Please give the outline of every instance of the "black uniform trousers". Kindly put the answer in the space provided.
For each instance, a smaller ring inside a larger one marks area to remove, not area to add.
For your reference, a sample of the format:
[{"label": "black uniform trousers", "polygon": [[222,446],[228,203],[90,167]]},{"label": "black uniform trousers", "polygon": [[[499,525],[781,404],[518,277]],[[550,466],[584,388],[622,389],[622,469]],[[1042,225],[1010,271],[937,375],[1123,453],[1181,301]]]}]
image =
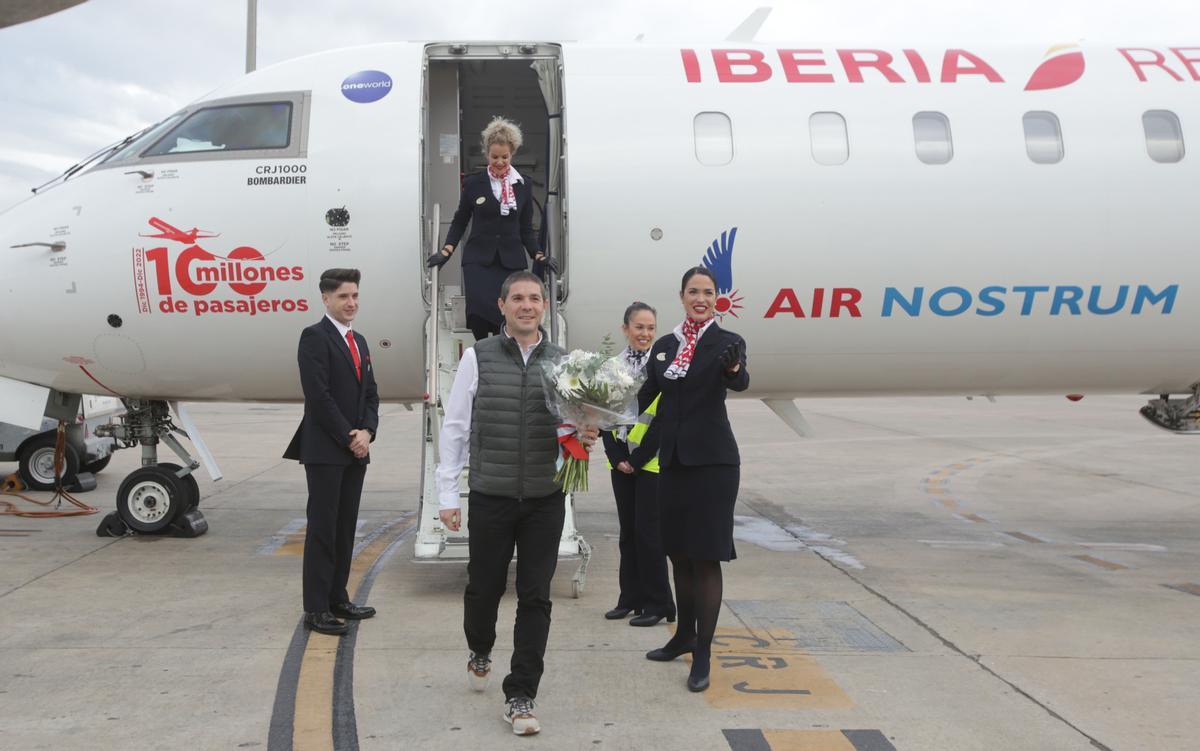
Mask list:
[{"label": "black uniform trousers", "polygon": [[662,542],[660,504],[658,494],[659,477],[657,473],[639,470],[631,475],[612,469],[611,476],[619,523],[619,546],[620,554],[619,577],[620,592],[617,607],[639,610],[646,614],[675,617],[675,608],[669,583],[667,561]]},{"label": "black uniform trousers", "polygon": [[350,572],[361,493],[367,467],[363,464],[336,465],[326,464],[304,464],[308,487],[307,522],[303,563],[303,593],[304,611],[314,613],[329,611],[331,605],[347,603],[351,600],[346,588]]},{"label": "black uniform trousers", "polygon": [[469,545],[468,582],[464,597],[464,629],[469,649],[478,654],[490,654],[495,643],[499,601],[506,590],[508,570],[516,548],[517,554],[516,588],[518,600],[514,631],[514,646],[509,673],[502,683],[506,699],[522,696],[535,699],[544,667],[544,657],[551,620],[550,586],[557,565],[559,544],[565,519],[565,499],[561,492],[542,498],[520,500],[470,491],[467,519]]}]

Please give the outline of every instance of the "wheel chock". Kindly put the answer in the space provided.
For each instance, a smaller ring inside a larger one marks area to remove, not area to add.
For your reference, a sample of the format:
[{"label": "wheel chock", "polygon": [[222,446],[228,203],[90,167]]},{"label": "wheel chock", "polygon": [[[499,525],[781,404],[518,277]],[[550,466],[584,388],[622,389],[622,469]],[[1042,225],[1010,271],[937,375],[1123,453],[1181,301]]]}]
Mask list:
[{"label": "wheel chock", "polygon": [[93,473],[80,471],[76,474],[74,482],[65,489],[72,493],[89,492],[96,489],[97,485],[96,477]]},{"label": "wheel chock", "polygon": [[193,538],[198,537],[206,533],[209,527],[207,521],[197,507],[188,510],[172,523],[169,528],[171,536],[182,538]]},{"label": "wheel chock", "polygon": [[129,529],[121,518],[118,512],[114,511],[106,515],[101,521],[96,531],[97,537],[122,537],[130,533]]}]

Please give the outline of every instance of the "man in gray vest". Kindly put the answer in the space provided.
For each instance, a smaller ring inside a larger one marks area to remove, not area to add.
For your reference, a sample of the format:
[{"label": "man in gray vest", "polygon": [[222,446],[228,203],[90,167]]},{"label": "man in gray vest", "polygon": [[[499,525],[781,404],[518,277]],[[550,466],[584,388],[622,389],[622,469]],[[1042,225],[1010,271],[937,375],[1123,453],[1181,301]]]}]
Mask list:
[{"label": "man in gray vest", "polygon": [[[468,581],[464,597],[464,628],[470,652],[467,669],[468,685],[479,692],[487,689],[498,608],[515,548],[518,552],[516,582],[518,600],[510,674],[503,681],[506,704],[504,717],[517,735],[533,735],[541,729],[533,712],[551,620],[550,592],[565,515],[564,493],[554,479],[559,451],[558,421],[547,408],[541,377],[541,363],[566,353],[548,340],[540,324],[547,305],[546,290],[540,279],[528,271],[517,271],[504,281],[498,303],[506,324],[500,334],[477,342],[462,355],[445,411],[437,473],[441,520],[450,531],[460,529],[459,477],[469,455],[469,548]],[[589,450],[599,434],[596,428],[580,429],[580,439]]]}]

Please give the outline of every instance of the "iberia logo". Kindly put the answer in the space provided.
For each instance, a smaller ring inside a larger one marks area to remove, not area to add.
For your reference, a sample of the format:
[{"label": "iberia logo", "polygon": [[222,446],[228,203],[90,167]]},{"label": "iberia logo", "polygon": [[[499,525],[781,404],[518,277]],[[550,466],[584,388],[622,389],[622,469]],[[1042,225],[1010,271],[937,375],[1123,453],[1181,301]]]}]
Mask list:
[{"label": "iberia logo", "polygon": [[158,233],[138,235],[172,244],[151,248],[133,247],[133,276],[139,314],[150,314],[157,308],[162,314],[229,315],[255,316],[263,314],[305,312],[310,308],[305,297],[277,297],[272,292],[281,285],[302,281],[305,277],[303,266],[272,266],[259,250],[246,244],[236,247],[223,256],[199,246],[199,241],[219,238],[220,234],[197,228],[181,230],[155,216],[147,221]]},{"label": "iberia logo", "polygon": [[1053,46],[1046,54],[1044,60],[1032,74],[1024,90],[1029,91],[1056,89],[1072,84],[1079,80],[1085,72],[1085,61],[1083,52],[1074,44]]},{"label": "iberia logo", "polygon": [[733,288],[732,255],[738,227],[733,227],[713,241],[701,263],[715,275],[718,296],[715,307],[717,316],[723,319],[726,314],[739,317],[736,311],[743,308],[739,291]]}]

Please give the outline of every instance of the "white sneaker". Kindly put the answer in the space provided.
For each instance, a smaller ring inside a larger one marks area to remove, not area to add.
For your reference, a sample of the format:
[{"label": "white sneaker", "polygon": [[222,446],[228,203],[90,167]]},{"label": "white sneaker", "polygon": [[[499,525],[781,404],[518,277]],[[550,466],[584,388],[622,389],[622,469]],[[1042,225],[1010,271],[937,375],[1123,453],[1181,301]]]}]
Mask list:
[{"label": "white sneaker", "polygon": [[515,697],[506,701],[506,709],[504,715],[504,719],[511,724],[515,735],[532,735],[540,732],[540,725],[533,713],[534,704],[533,700],[526,697]]},{"label": "white sneaker", "polygon": [[485,691],[490,683],[491,661],[489,655],[480,655],[470,652],[467,668],[467,675],[468,687],[473,690],[479,692]]}]

